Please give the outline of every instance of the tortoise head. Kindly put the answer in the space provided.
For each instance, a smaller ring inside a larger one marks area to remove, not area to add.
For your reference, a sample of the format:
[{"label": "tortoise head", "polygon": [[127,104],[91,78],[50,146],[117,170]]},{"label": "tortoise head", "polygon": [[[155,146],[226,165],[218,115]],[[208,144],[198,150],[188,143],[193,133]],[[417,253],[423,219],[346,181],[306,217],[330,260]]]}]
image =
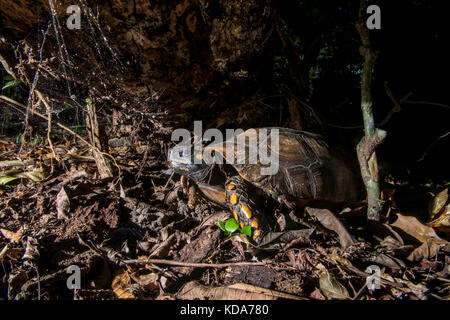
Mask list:
[{"label": "tortoise head", "polygon": [[212,170],[212,165],[209,165],[203,161],[200,154],[197,154],[197,161],[194,161],[196,154],[193,147],[189,146],[176,146],[173,148],[168,150],[168,160],[173,170],[177,173],[195,181],[200,182],[206,182],[208,177]]}]

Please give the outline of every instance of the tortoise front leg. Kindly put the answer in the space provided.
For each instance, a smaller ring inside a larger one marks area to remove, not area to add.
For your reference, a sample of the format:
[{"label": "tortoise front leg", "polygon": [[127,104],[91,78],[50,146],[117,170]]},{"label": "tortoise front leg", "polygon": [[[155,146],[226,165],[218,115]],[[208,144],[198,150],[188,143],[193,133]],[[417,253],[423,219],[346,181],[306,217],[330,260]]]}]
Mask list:
[{"label": "tortoise front leg", "polygon": [[226,201],[236,220],[240,225],[241,229],[247,226],[252,226],[252,238],[255,243],[259,244],[262,238],[263,232],[267,226],[266,220],[261,211],[260,197],[256,194],[258,193],[255,187],[241,177],[239,176],[234,176],[225,182],[225,193]]}]

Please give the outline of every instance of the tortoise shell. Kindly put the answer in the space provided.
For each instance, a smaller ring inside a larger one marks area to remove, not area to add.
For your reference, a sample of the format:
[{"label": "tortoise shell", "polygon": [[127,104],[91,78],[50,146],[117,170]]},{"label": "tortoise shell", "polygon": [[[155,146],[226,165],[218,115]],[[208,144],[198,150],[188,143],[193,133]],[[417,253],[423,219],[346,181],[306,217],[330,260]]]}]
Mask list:
[{"label": "tortoise shell", "polygon": [[[357,169],[337,153],[331,151],[321,136],[316,134],[286,128],[259,128],[260,129],[250,129],[235,135],[222,143],[214,143],[207,146],[204,150],[212,154],[219,153],[226,163],[231,163],[242,178],[265,191],[279,201],[281,196],[305,206],[310,200],[332,202],[348,202],[361,200],[361,180]],[[278,156],[278,171],[274,174],[263,174],[261,168],[268,168],[270,164],[261,161],[255,148],[267,146],[268,152],[271,156]],[[278,145],[271,143],[271,132],[275,129],[279,132]]]}]

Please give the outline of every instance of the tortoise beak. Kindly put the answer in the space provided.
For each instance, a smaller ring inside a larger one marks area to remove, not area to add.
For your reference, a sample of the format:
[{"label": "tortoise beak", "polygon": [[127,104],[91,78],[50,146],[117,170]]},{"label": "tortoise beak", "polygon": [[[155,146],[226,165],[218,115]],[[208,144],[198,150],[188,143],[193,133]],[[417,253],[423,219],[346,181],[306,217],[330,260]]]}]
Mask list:
[{"label": "tortoise beak", "polygon": [[188,165],[193,163],[191,148],[190,146],[177,146],[168,150],[168,161],[174,166],[178,165],[176,164],[181,164]]},{"label": "tortoise beak", "polygon": [[212,167],[208,165],[203,161],[200,163],[195,163],[194,158],[194,153],[191,146],[177,146],[173,148],[168,150],[168,160],[170,164],[172,170],[179,174],[187,177],[195,181],[205,181],[211,171]]}]

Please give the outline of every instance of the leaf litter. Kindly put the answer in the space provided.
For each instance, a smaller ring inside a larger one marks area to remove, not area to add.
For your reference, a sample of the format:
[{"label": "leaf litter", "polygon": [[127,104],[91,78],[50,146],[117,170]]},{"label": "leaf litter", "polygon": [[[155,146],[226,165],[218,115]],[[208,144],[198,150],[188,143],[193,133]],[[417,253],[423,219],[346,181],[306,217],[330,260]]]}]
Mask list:
[{"label": "leaf litter", "polygon": [[[448,265],[450,250],[446,225],[435,228],[433,223],[444,215],[448,207],[448,188],[438,194],[429,205],[429,220],[424,221],[393,204],[383,223],[368,225],[361,213],[361,208],[339,211],[308,207],[302,219],[302,210],[266,213],[278,216],[279,228],[267,234],[260,246],[254,246],[245,235],[238,232],[226,233],[218,226],[232,217],[230,213],[203,198],[195,186],[164,174],[167,169],[164,144],[155,139],[145,144],[112,142],[110,148],[121,168],[121,178],[98,180],[94,161],[86,147],[55,141],[55,148],[62,157],[57,165],[35,148],[30,150],[25,158],[18,162],[1,158],[0,229],[1,297],[8,299],[294,299],[394,300],[401,299],[448,299],[450,278]],[[74,265],[81,267],[81,288],[73,290],[67,288],[67,268]],[[379,289],[368,290],[368,266],[380,267]],[[12,154],[17,145],[10,143],[6,154]]]}]

